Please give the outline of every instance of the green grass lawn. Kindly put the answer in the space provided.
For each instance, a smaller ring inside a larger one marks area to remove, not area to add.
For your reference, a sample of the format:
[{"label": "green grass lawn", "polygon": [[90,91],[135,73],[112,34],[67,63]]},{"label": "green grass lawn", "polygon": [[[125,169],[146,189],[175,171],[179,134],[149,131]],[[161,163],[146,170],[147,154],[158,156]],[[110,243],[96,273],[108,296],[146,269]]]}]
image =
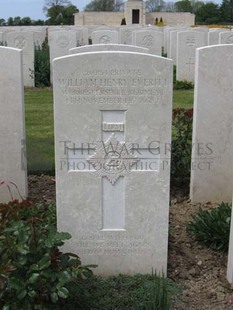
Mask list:
[{"label": "green grass lawn", "polygon": [[27,151],[28,165],[28,171],[32,173],[40,174],[42,172],[53,173],[54,169],[54,131],[53,108],[53,95],[51,89],[33,89],[25,89],[25,104],[26,126]]},{"label": "green grass lawn", "polygon": [[194,91],[192,90],[175,90],[173,94],[173,108],[180,108],[189,109],[193,108],[193,97]]},{"label": "green grass lawn", "polygon": [[[54,136],[53,103],[53,98],[52,89],[47,88],[41,89],[34,88],[34,89],[25,89],[25,103],[26,125],[27,148],[28,168],[29,173],[40,174],[43,172],[49,174],[54,174]],[[193,107],[193,90],[174,90],[173,102],[174,108],[183,108],[188,109]]]}]

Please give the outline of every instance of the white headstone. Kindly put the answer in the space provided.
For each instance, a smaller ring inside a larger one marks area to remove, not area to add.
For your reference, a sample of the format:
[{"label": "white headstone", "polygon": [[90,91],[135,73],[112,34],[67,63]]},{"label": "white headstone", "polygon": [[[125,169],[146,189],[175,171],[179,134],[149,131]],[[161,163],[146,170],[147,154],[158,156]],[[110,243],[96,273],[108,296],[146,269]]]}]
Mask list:
[{"label": "white headstone", "polygon": [[216,30],[217,31],[210,31],[208,34],[208,45],[215,45],[219,44],[219,36],[220,32]]},{"label": "white headstone", "polygon": [[34,37],[33,32],[15,31],[14,32],[10,32],[6,33],[6,38],[7,46],[10,47],[21,49],[23,50],[23,70],[24,82],[24,86],[30,87],[34,87],[35,86],[34,75]]},{"label": "white headstone", "polygon": [[82,46],[87,45],[89,44],[88,33],[88,29],[83,27],[79,27],[75,29],[77,34],[77,46]]},{"label": "white headstone", "polygon": [[177,37],[177,61],[176,66],[177,64],[176,75],[176,79],[180,81],[186,80],[187,81],[194,81],[195,58],[195,54],[196,48],[198,48],[206,45],[206,40],[205,33],[196,31],[186,31],[182,32],[178,32]]},{"label": "white headstone", "polygon": [[233,179],[233,111],[232,107],[233,89],[233,45],[219,45],[198,49],[197,52],[197,58],[195,83],[194,106],[193,135],[192,163],[191,176],[190,196],[193,202],[206,202],[210,201],[214,202],[231,201],[232,197]]},{"label": "white headstone", "polygon": [[161,56],[162,52],[162,48],[164,39],[164,36],[162,32],[155,31],[151,30],[141,30],[133,32],[133,44],[136,46],[140,46],[148,49],[150,54]]},{"label": "white headstone", "polygon": [[219,35],[219,44],[233,44],[233,32],[231,31],[224,31],[226,32],[221,32]]},{"label": "white headstone", "polygon": [[174,63],[174,65],[176,65],[177,51],[177,36],[178,30],[175,30],[170,32],[170,50],[169,55],[170,59],[172,59]]},{"label": "white headstone", "polygon": [[7,202],[13,199],[11,198],[20,200],[23,197],[27,197],[27,180],[25,130],[24,103],[23,74],[22,67],[23,67],[22,56],[22,51],[13,48],[5,47],[0,47],[0,66],[1,70],[0,89],[0,172],[0,203]]},{"label": "white headstone", "polygon": [[57,185],[56,183],[58,230],[69,231],[72,236],[71,241],[66,243],[64,250],[77,253],[81,258],[83,264],[97,264],[96,273],[107,275],[122,273],[132,274],[139,273],[151,273],[152,268],[166,274],[167,264],[170,155],[166,150],[166,145],[170,145],[172,101],[172,61],[167,59],[150,55],[130,52],[98,52],[73,55],[54,60],[54,80],[56,167]]},{"label": "white headstone", "polygon": [[165,27],[164,32],[164,52],[168,55],[166,56],[170,57],[170,32],[176,30],[176,28],[172,27]]},{"label": "white headstone", "polygon": [[50,60],[51,76],[51,83],[52,81],[52,71],[53,73],[52,67],[53,63],[53,59],[64,56],[69,54],[69,49],[73,48],[77,46],[77,36],[76,31],[68,30],[57,30],[49,32],[48,42],[49,41]]},{"label": "white headstone", "polygon": [[41,48],[44,41],[44,38],[43,33],[38,31],[34,31],[34,44],[36,47],[40,47]]},{"label": "white headstone", "polygon": [[95,44],[93,45],[83,46],[71,49],[70,50],[70,54],[85,53],[89,52],[106,51],[128,51],[144,53],[148,53],[148,49],[136,46],[131,45],[119,44]]},{"label": "white headstone", "polygon": [[136,30],[132,27],[123,27],[119,29],[119,43],[122,44],[132,45],[133,44],[133,40],[132,33],[133,35],[133,30]]},{"label": "white headstone", "polygon": [[227,278],[229,282],[229,283],[233,284],[233,208],[232,206],[231,222],[230,235],[229,244],[228,257],[227,274]]},{"label": "white headstone", "polygon": [[117,31],[109,30],[100,30],[96,31],[93,31],[92,34],[92,44],[118,44],[118,33]]}]

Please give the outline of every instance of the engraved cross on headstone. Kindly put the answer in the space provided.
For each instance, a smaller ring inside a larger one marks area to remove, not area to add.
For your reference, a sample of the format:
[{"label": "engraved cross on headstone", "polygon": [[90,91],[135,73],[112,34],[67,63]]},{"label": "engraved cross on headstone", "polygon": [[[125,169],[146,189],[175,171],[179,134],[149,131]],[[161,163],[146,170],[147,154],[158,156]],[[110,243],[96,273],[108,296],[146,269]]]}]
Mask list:
[{"label": "engraved cross on headstone", "polygon": [[[79,164],[74,162],[75,158],[85,160],[85,168],[78,167],[80,172],[91,171],[97,176],[102,178],[102,230],[118,231],[125,230],[125,177],[132,171],[137,171],[137,163],[141,160],[137,158],[137,154],[141,154],[147,163],[151,161],[155,156],[153,152],[149,154],[148,150],[137,148],[137,152],[132,152],[132,148],[133,144],[125,142],[125,126],[126,110],[106,110],[101,111],[102,119],[101,141],[95,143],[95,148],[89,149],[84,155],[84,149],[72,148],[68,147],[66,149],[68,170],[76,170],[75,168]],[[156,165],[153,161],[153,167],[149,170],[158,171],[159,164]],[[141,167],[140,171],[146,168]],[[84,157],[89,154],[86,158]]]},{"label": "engraved cross on headstone", "polygon": [[193,71],[192,70],[191,67],[192,69],[195,64],[194,60],[193,63],[191,58],[189,58],[189,61],[185,64],[189,66],[189,72]]}]

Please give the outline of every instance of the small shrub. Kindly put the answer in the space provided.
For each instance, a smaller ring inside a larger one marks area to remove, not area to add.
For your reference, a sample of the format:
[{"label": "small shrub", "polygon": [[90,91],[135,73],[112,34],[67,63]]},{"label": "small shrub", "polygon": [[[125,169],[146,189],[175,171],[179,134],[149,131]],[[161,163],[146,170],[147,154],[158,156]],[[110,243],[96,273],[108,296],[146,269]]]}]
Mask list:
[{"label": "small shrub", "polygon": [[38,46],[35,46],[35,69],[34,73],[35,77],[35,86],[38,87],[46,87],[50,86],[50,65],[49,48],[48,41],[47,39],[43,42],[42,47]]},{"label": "small shrub", "polygon": [[175,90],[189,90],[194,88],[194,86],[193,82],[187,81],[176,81],[174,87]]},{"label": "small shrub", "polygon": [[179,296],[181,292],[180,288],[171,280],[162,276],[152,273],[152,276],[150,277],[151,281],[146,282],[144,288],[145,291],[143,292],[142,293],[141,299],[142,303],[141,305],[135,305],[135,309],[155,310],[159,310],[161,309],[165,310],[169,310],[172,308],[172,304],[173,300],[175,297],[179,299]]},{"label": "small shrub", "polygon": [[172,304],[177,300],[181,301],[181,288],[174,282],[170,279],[155,274],[149,275],[145,275],[137,274],[133,276],[123,275],[121,274],[117,276],[105,277],[96,276],[89,278],[85,281],[85,292],[80,291],[77,295],[77,291],[73,285],[73,299],[65,301],[68,310],[74,310],[78,309],[81,310],[106,309],[123,309],[146,310],[152,309],[161,310],[161,309],[166,310],[171,309]]},{"label": "small shrub", "polygon": [[0,226],[1,235],[0,240],[0,309],[51,309],[52,306],[61,303],[62,299],[67,299],[69,296],[68,284],[78,278],[92,275],[91,270],[87,267],[82,267],[78,256],[71,253],[62,253],[59,249],[60,246],[64,245],[64,241],[71,238],[70,234],[56,231],[56,216],[55,209],[52,205],[47,206],[35,205],[26,200],[20,203],[16,201],[7,204],[0,205],[0,215],[1,219]]},{"label": "small shrub", "polygon": [[180,81],[176,80],[176,67],[174,64],[173,69],[173,89],[176,90],[189,90],[194,88],[194,86],[193,82],[188,81],[184,80],[185,81]]},{"label": "small shrub", "polygon": [[209,211],[205,211],[201,209],[199,211],[196,215],[192,216],[192,221],[188,224],[187,229],[188,232],[195,237],[196,240],[204,244],[214,250],[227,251],[229,244],[230,227],[231,211],[231,205],[227,203],[221,203],[218,207],[213,209]]},{"label": "small shrub", "polygon": [[188,181],[190,176],[191,162],[192,140],[192,132],[193,110],[191,109],[187,110],[183,109],[174,109],[173,112],[173,119],[172,142],[171,165],[171,180],[174,181],[178,179],[184,181]]}]

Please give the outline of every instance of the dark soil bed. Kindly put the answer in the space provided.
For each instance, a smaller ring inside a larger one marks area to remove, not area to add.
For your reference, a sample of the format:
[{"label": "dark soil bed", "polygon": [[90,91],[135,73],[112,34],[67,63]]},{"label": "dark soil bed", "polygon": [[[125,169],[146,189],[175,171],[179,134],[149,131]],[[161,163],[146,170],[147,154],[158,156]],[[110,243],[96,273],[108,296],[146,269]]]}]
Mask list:
[{"label": "dark soil bed", "polygon": [[[188,195],[182,190],[173,188],[171,196],[170,217],[169,257],[168,260],[168,277],[172,279],[182,286],[184,303],[176,305],[176,309],[201,309],[205,310],[212,309],[212,310],[233,309],[233,304],[231,301],[233,298],[233,291],[226,279],[226,275],[227,255],[220,252],[213,251],[199,244],[191,237],[186,232],[186,225],[190,220],[191,215],[197,213],[200,207],[206,210],[216,206],[210,203],[204,204],[192,204],[189,200]],[[45,176],[29,176],[29,197],[37,202],[44,203],[55,203],[55,177]]]}]

